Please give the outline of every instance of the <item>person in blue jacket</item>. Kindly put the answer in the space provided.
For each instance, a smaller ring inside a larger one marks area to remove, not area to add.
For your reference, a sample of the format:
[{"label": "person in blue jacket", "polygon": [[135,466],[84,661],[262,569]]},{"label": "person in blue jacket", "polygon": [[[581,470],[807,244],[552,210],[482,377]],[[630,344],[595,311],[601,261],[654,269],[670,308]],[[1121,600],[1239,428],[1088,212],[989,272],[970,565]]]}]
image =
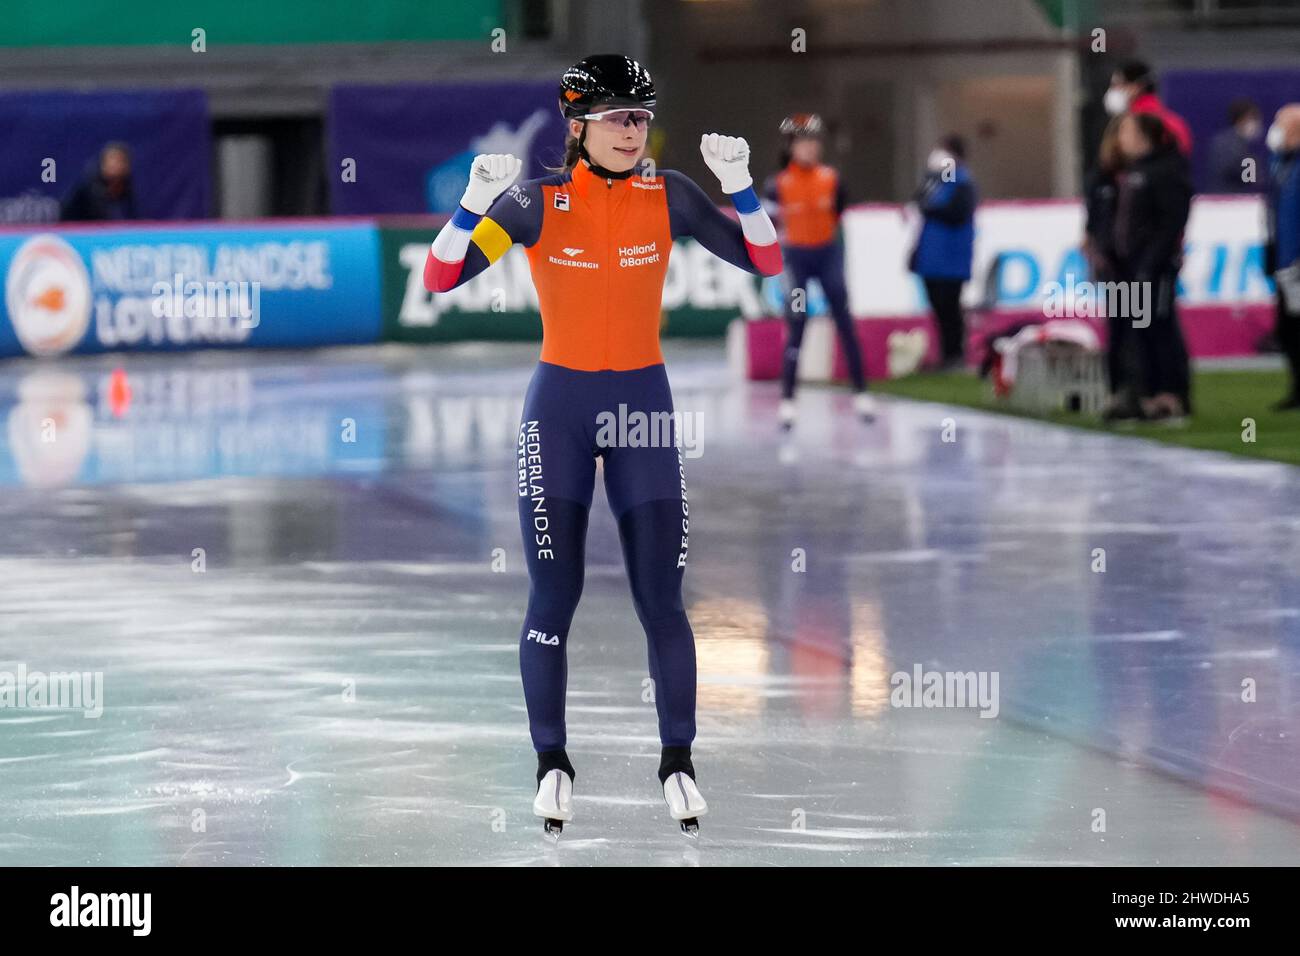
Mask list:
[{"label": "person in blue jacket", "polygon": [[1280,108],[1268,132],[1266,142],[1273,158],[1269,201],[1267,263],[1276,283],[1277,313],[1276,337],[1287,358],[1291,377],[1289,394],[1275,406],[1279,410],[1300,410],[1300,103],[1292,103]]},{"label": "person in blue jacket", "polygon": [[908,267],[922,279],[940,332],[943,368],[958,369],[964,367],[964,320],[960,301],[963,284],[970,279],[974,238],[974,216],[977,199],[976,186],[965,163],[965,143],[958,135],[948,135],[942,138],[928,156],[926,175],[914,198],[923,219],[923,225]]}]

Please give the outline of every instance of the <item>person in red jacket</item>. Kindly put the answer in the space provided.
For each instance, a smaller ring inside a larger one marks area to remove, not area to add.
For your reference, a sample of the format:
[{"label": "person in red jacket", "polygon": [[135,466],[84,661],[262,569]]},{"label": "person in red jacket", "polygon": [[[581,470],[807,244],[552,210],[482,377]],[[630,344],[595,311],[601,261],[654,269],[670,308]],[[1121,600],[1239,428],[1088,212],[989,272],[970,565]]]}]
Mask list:
[{"label": "person in red jacket", "polygon": [[1156,79],[1149,65],[1142,61],[1134,60],[1124,64],[1113,73],[1111,84],[1104,97],[1104,103],[1107,113],[1114,117],[1126,112],[1139,113],[1150,113],[1156,115],[1173,136],[1181,153],[1185,156],[1190,156],[1192,145],[1191,133],[1184,119],[1166,106],[1158,97]]}]

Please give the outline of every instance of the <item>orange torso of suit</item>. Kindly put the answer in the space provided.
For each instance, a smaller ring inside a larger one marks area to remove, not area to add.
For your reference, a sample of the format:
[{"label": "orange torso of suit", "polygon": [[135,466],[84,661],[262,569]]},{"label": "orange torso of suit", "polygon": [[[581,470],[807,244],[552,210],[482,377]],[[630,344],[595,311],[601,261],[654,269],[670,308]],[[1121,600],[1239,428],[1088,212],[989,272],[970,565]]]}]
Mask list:
[{"label": "orange torso of suit", "polygon": [[838,174],[831,167],[820,164],[809,168],[793,162],[775,176],[775,198],[779,204],[781,220],[784,226],[786,244],[793,246],[818,246],[827,244],[834,238],[839,217],[836,208],[836,196],[838,185]]},{"label": "orange torso of suit", "polygon": [[525,249],[538,296],[543,329],[541,361],[581,370],[630,370],[663,362],[659,341],[662,293],[672,241],[664,177],[605,179],[580,162],[567,182],[540,185],[543,217],[538,241]]}]

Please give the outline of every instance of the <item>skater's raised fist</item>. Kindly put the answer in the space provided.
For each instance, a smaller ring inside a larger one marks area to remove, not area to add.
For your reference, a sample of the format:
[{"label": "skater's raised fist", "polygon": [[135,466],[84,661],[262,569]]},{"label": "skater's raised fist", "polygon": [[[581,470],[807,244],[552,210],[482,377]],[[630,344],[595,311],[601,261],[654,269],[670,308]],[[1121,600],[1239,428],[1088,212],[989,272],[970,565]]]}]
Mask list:
[{"label": "skater's raised fist", "polygon": [[752,185],[752,178],[748,169],[749,147],[745,138],[728,136],[715,133],[707,133],[702,136],[700,149],[705,162],[718,178],[724,193],[731,195]]},{"label": "skater's raised fist", "polygon": [[522,166],[521,160],[511,154],[479,154],[473,159],[469,182],[460,203],[466,209],[478,215],[485,214],[495,199],[508,188],[518,176]]}]

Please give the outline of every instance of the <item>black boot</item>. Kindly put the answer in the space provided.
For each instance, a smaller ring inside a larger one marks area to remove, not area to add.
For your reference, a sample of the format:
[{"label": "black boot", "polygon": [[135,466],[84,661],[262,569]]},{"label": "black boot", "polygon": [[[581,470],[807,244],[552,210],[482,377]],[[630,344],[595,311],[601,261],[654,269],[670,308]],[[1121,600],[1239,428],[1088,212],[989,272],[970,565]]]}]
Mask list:
[{"label": "black boot", "polygon": [[538,752],[537,783],[539,787],[543,779],[549,771],[556,769],[562,770],[569,776],[571,780],[576,779],[576,773],[564,749],[550,751]]},{"label": "black boot", "polygon": [[693,780],[695,779],[695,774],[691,759],[691,746],[667,746],[662,748],[661,764],[658,773],[658,778],[662,786],[672,773],[683,772]]}]

